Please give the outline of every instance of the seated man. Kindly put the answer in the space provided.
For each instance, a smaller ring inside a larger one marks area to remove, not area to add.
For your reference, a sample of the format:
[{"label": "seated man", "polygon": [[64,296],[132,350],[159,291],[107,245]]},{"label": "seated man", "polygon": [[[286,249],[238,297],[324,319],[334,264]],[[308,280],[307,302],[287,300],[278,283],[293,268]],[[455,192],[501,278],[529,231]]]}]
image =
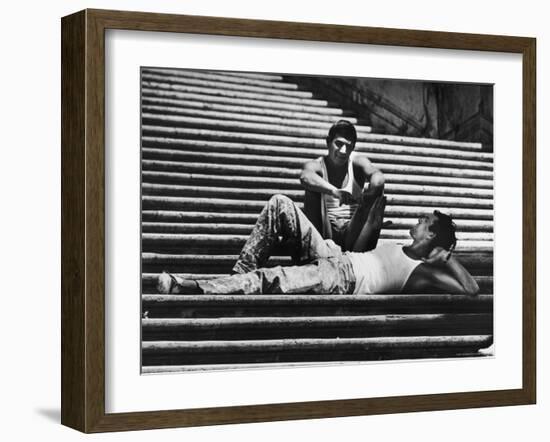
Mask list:
[{"label": "seated man", "polygon": [[[479,290],[478,284],[451,253],[456,242],[454,225],[449,217],[437,211],[421,218],[410,231],[412,242],[407,247],[388,243],[375,248],[382,223],[385,204],[384,197],[376,198],[366,222],[357,239],[357,244],[364,252],[343,252],[332,240],[324,240],[300,209],[287,196],[275,195],[269,201],[262,211],[252,232],[244,246],[230,276],[206,280],[188,280],[166,273],[159,276],[158,287],[160,293],[250,294],[269,293],[357,294],[441,292],[459,294],[477,294]],[[296,265],[263,268],[274,248],[283,242],[289,251]]]},{"label": "seated man", "polygon": [[366,221],[371,206],[374,200],[383,194],[384,182],[384,176],[378,169],[374,167],[365,155],[353,153],[357,137],[355,127],[347,121],[341,119],[331,127],[326,140],[328,155],[306,163],[303,168],[300,179],[305,191],[304,212],[309,219],[325,239],[332,239],[345,250],[354,250],[354,244],[361,229]]}]

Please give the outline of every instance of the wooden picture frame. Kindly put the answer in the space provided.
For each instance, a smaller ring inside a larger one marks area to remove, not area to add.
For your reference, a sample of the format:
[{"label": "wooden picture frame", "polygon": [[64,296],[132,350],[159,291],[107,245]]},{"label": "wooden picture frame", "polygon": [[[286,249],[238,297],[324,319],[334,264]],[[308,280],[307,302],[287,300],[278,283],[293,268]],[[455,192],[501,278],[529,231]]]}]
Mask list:
[{"label": "wooden picture frame", "polygon": [[[536,97],[536,42],[533,38],[314,24],[99,10],[86,10],[62,18],[62,407],[61,416],[63,424],[84,432],[99,432],[346,416],[528,404],[535,404],[536,396],[536,151]],[[500,52],[521,54],[523,67],[523,328],[522,387],[517,389],[390,397],[271,404],[108,414],[105,410],[105,113],[105,33],[107,29],[151,31],[382,45]]]}]

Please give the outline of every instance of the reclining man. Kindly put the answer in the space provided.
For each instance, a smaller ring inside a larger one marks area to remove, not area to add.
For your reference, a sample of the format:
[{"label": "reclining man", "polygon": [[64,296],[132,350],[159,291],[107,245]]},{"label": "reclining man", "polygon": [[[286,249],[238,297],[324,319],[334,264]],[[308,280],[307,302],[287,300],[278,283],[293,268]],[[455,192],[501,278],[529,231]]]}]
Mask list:
[{"label": "reclining man", "polygon": [[345,250],[355,250],[354,244],[367,218],[370,208],[377,197],[383,195],[384,179],[382,172],[375,168],[366,156],[353,152],[356,145],[357,135],[354,125],[345,120],[340,120],[330,128],[326,141],[328,151],[327,155],[308,162],[304,165],[300,179],[305,191],[304,213],[325,239],[332,239]]},{"label": "reclining man", "polygon": [[[233,269],[234,275],[208,280],[188,280],[164,272],[158,279],[158,289],[160,293],[205,294],[257,294],[264,293],[343,294],[416,293],[436,292],[477,295],[479,289],[478,284],[452,254],[456,241],[454,224],[450,217],[437,211],[421,218],[410,231],[412,242],[406,246],[389,243],[376,246],[383,219],[386,198],[378,197],[372,206],[367,220],[356,241],[359,252],[344,252],[331,240],[324,240],[302,211],[287,196],[275,195],[268,202],[262,211]],[[296,265],[267,268],[263,267],[277,245],[285,245]]]}]

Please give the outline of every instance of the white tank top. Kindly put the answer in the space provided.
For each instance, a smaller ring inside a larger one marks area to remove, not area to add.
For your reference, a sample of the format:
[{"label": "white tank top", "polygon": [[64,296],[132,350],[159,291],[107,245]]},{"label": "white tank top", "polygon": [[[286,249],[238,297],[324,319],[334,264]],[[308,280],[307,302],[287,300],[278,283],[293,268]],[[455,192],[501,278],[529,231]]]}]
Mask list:
[{"label": "white tank top", "polygon": [[[326,211],[326,215],[331,224],[339,228],[341,228],[343,224],[347,224],[357,209],[357,204],[344,204],[340,205],[340,201],[328,194],[322,194],[324,210]],[[362,191],[354,176],[353,167],[353,159],[354,153],[352,153],[349,158],[348,163],[348,172],[342,187],[342,190],[346,191],[352,195],[354,199],[358,199],[362,196]],[[323,177],[328,180],[328,174],[324,156],[321,158]]]},{"label": "white tank top", "polygon": [[356,279],[354,294],[365,294],[400,293],[405,285],[412,272],[422,261],[414,260],[408,257],[402,249],[402,246],[394,243],[382,243],[375,249],[371,251],[361,253],[349,252],[345,253],[349,256]]}]

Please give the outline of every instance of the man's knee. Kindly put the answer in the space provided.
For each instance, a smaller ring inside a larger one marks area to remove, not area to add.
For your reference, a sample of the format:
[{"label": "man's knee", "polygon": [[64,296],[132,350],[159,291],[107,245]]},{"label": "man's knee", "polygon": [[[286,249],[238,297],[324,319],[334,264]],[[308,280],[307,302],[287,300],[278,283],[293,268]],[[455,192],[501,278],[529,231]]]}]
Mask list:
[{"label": "man's knee", "polygon": [[384,175],[380,172],[375,172],[371,177],[369,181],[368,194],[371,195],[379,195],[383,193],[385,180]]},{"label": "man's knee", "polygon": [[370,182],[371,186],[373,186],[379,188],[383,188],[385,181],[384,175],[380,172],[375,172],[371,178]]}]

